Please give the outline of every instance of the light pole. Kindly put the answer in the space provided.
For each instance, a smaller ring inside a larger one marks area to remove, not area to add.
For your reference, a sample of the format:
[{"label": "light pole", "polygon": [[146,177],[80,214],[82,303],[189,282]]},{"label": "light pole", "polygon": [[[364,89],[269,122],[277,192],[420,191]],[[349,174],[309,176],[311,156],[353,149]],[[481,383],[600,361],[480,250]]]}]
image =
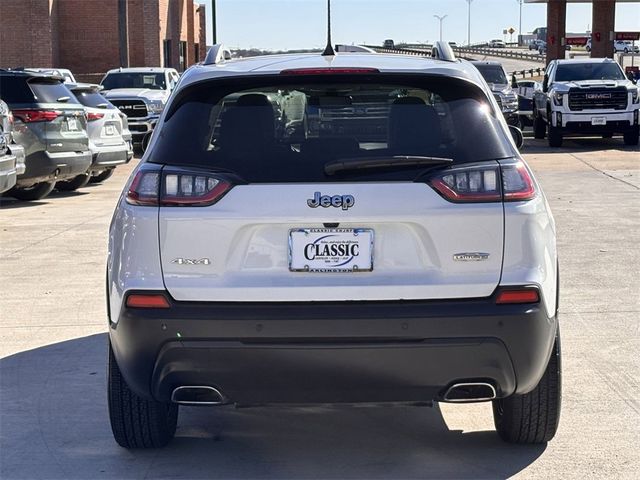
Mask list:
[{"label": "light pole", "polygon": [[439,36],[440,41],[442,41],[442,24],[443,20],[449,15],[438,16],[440,15],[432,15],[439,20],[440,35]]},{"label": "light pole", "polygon": [[471,44],[470,40],[471,22],[471,3],[474,1],[472,0],[466,0],[468,4],[468,28],[467,45],[470,46]]},{"label": "light pole", "polygon": [[522,35],[523,34],[522,29],[522,12],[523,0],[516,0],[519,4],[519,22],[518,35]]}]

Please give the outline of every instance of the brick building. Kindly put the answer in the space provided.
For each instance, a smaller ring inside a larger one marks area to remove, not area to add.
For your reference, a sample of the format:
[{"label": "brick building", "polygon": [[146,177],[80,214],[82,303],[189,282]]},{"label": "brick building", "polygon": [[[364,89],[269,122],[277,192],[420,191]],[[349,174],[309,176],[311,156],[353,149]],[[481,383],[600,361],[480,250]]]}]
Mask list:
[{"label": "brick building", "polygon": [[[70,69],[78,78],[89,81],[98,81],[107,70],[121,66],[120,59],[118,0],[0,0],[0,67],[57,67]],[[131,67],[148,66],[164,66],[176,68],[180,71],[204,59],[206,51],[205,7],[190,0],[126,0],[128,13],[129,60]]]}]

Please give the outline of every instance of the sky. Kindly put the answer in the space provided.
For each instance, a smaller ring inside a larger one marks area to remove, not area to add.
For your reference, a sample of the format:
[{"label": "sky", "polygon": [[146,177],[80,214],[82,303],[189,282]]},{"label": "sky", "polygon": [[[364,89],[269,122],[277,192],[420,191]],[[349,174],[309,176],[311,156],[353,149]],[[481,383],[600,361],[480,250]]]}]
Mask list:
[{"label": "sky", "polygon": [[[419,43],[432,42],[439,39],[439,22],[433,15],[447,15],[443,22],[443,40],[466,44],[468,9],[466,0],[332,0],[332,43],[357,44],[381,44],[384,39],[391,38],[396,42]],[[258,48],[271,50],[322,47],[326,44],[326,0],[216,0],[218,41],[232,48]],[[519,0],[473,0],[471,7],[471,43],[503,38],[502,31],[511,27],[517,30],[519,21]],[[616,10],[616,31],[640,30],[640,2],[618,4]],[[567,4],[567,32],[585,32],[591,25],[591,4]],[[546,24],[546,4],[525,4],[522,8],[522,29],[526,33]],[[195,0],[207,6],[207,43],[211,44],[210,20],[211,0]]]}]

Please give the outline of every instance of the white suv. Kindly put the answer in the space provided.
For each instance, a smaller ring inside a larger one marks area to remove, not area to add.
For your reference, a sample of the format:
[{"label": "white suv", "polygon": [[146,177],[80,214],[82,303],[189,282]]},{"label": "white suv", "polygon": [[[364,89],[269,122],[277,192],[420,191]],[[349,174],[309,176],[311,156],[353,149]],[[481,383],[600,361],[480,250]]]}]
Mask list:
[{"label": "white suv", "polygon": [[110,226],[107,280],[109,322],[109,410],[116,442],[127,448],[164,446],[174,435],[179,405],[239,405],[384,402],[417,404],[492,401],[497,432],[509,443],[542,443],[555,436],[560,411],[560,348],[557,317],[558,277],[554,221],[541,189],[519,153],[490,88],[470,63],[392,55],[351,54],[345,55],[283,55],[204,63],[187,70],[158,123],[158,131],[123,192]]}]

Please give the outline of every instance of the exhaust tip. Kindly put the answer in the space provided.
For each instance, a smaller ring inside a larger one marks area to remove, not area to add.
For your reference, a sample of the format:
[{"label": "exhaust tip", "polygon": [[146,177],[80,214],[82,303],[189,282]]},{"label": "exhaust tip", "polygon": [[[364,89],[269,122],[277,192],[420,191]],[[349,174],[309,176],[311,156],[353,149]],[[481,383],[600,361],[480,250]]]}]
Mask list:
[{"label": "exhaust tip", "polygon": [[209,386],[181,386],[174,389],[172,393],[171,400],[172,402],[183,405],[220,405],[228,402],[227,401],[226,397],[216,388]]},{"label": "exhaust tip", "polygon": [[492,384],[484,382],[470,382],[468,383],[456,383],[449,387],[443,396],[443,400],[446,402],[458,403],[487,401],[495,399],[497,395],[494,387]]}]

